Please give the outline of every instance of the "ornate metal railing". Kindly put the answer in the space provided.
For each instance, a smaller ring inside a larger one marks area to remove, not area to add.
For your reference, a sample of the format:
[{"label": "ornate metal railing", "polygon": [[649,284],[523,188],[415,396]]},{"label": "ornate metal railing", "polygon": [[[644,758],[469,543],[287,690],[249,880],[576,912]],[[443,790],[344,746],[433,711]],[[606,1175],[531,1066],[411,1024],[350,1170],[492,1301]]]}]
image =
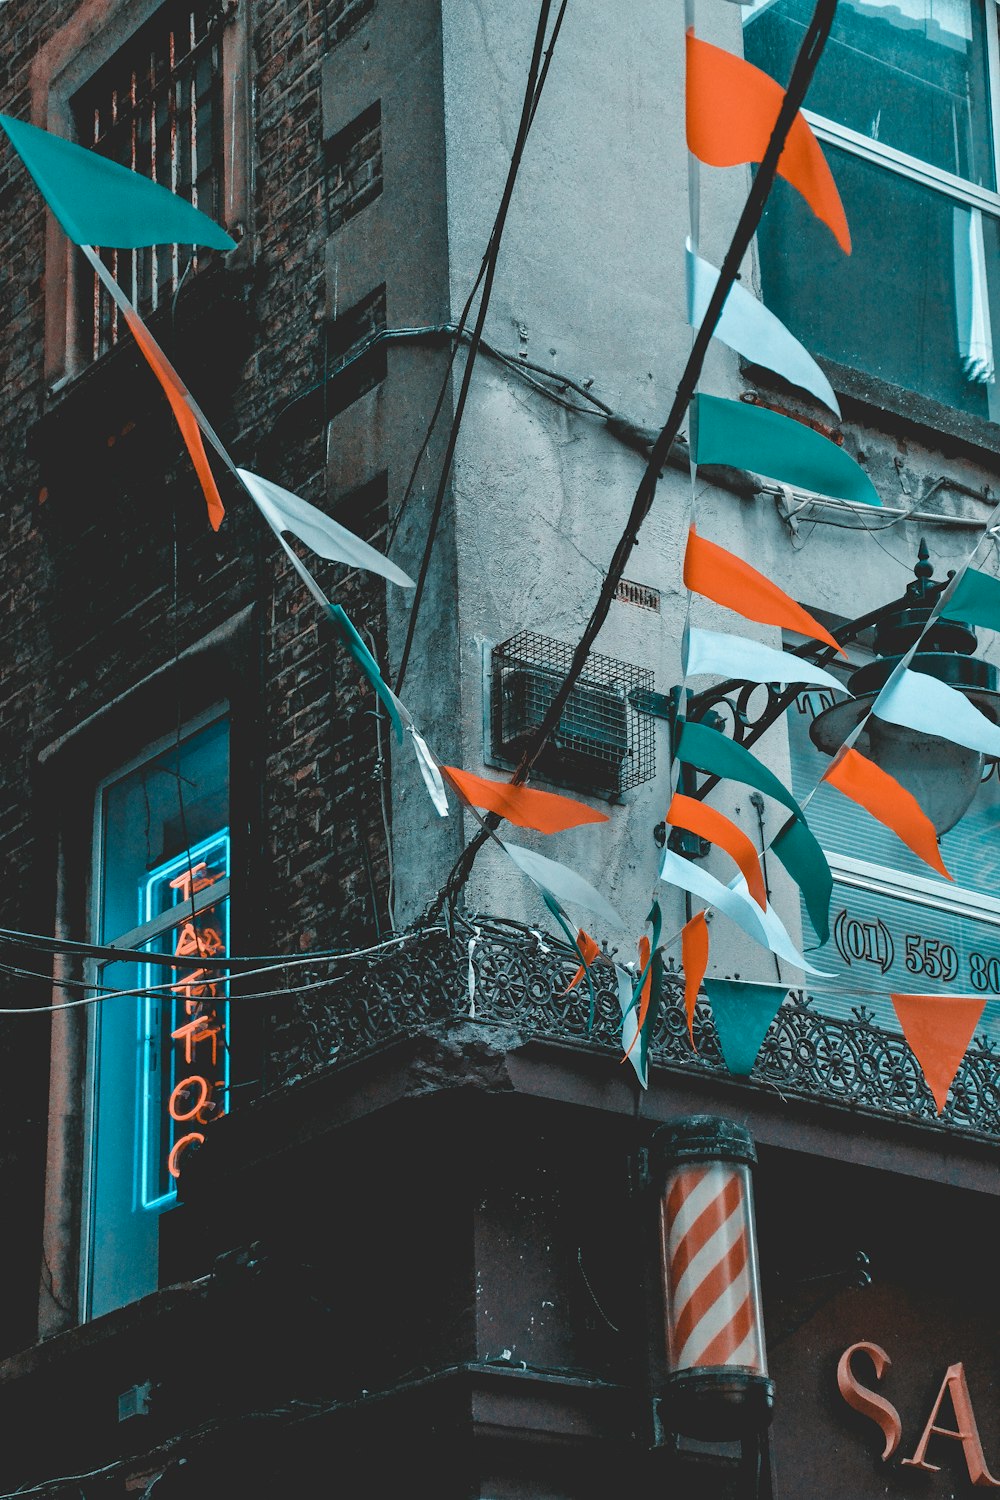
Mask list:
[{"label": "ornate metal railing", "polygon": [[[329,987],[294,995],[275,1020],[269,1088],[362,1056],[404,1035],[450,1019],[471,1018],[484,1027],[504,1026],[519,1038],[547,1037],[620,1053],[621,1010],[613,967],[599,962],[595,967],[597,1002],[593,1029],[588,1031],[589,996],[585,985],[565,992],[579,960],[566,945],[512,923],[491,919],[447,933],[441,927],[414,933],[409,942],[368,959],[337,965]],[[819,1015],[806,993],[791,992],[765,1038],[751,1080],[786,1097],[825,1101],[881,1117],[902,1118],[936,1129],[994,1139],[1000,1138],[1000,1055],[981,1037],[968,1050],[940,1120],[920,1068],[902,1036],[880,1028],[866,1011],[856,1011],[851,1021]],[[715,1074],[726,1072],[709,1006],[699,1000],[694,1020],[695,1051],[690,1047],[683,1004],[683,975],[669,970],[664,977],[662,1005],[650,1053],[653,1068]]]}]

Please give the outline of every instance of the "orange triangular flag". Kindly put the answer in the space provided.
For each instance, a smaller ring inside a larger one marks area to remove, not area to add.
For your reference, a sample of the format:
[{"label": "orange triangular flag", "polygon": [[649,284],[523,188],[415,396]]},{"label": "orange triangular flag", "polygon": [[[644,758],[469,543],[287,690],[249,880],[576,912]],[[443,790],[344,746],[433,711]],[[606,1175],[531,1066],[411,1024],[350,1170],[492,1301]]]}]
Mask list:
[{"label": "orange triangular flag", "polygon": [[[651,992],[652,974],[652,966],[650,966],[645,976],[639,1000],[636,1030],[627,1050],[620,1061],[624,1063],[640,1038],[648,1011]],[[638,941],[640,975],[649,965],[651,947],[649,938],[644,935]]]},{"label": "orange triangular flag", "polygon": [[494,812],[513,824],[549,834],[583,824],[608,821],[608,815],[591,808],[574,799],[506,782],[497,782],[453,767],[442,765],[441,769],[461,796],[474,807]]},{"label": "orange triangular flag", "polygon": [[823,779],[866,810],[876,819],[892,830],[912,851],[947,879],[952,879],[942,860],[934,827],[911,793],[887,772],[856,750],[849,748],[840,752],[826,772]]},{"label": "orange triangular flag", "polygon": [[[600,945],[583,929],[578,929],[577,945],[587,965],[591,964],[601,952]],[[587,971],[582,963],[576,971],[568,986],[561,994],[568,994],[578,986]]]},{"label": "orange triangular flag", "polygon": [[687,588],[756,622],[785,627],[833,646],[842,655],[847,655],[827,630],[778,586],[737,556],[718,545],[700,537],[693,525],[689,531],[684,566],[684,582]]},{"label": "orange triangular flag", "polygon": [[206,500],[210,522],[214,530],[218,531],[225,514],[224,507],[208,461],[200,429],[188,402],[187,391],[142,321],[134,311],[123,307],[122,311],[140,349],[164,391],[179,427],[199,479]]},{"label": "orange triangular flag", "polygon": [[[697,38],[690,30],[687,35],[687,143],[692,153],[708,166],[723,167],[762,161],[786,92],[773,78],[743,59]],[[800,192],[819,219],[829,227],[845,253],[851,253],[851,238],[843,206],[832,173],[816,138],[801,113],[796,113],[777,167],[778,173]]]},{"label": "orange triangular flag", "polygon": [[682,947],[682,964],[685,981],[685,1006],[689,1036],[693,1048],[693,1021],[697,999],[706,970],[709,954],[709,934],[705,911],[695,914],[684,926],[681,933]]},{"label": "orange triangular flag", "polygon": [[[652,976],[652,967],[649,966],[642,988],[639,1003],[637,1021],[637,1037],[641,1032],[645,1022],[650,1000]],[[651,944],[649,939],[644,935],[639,940],[640,974],[649,965]]]},{"label": "orange triangular flag", "polygon": [[936,1104],[938,1115],[943,1113],[949,1091],[979,1022],[986,1002],[986,996],[912,995],[891,994],[891,999],[907,1042],[919,1063]]},{"label": "orange triangular flag", "polygon": [[766,890],[756,849],[750,839],[738,826],[722,813],[693,798],[677,793],[672,798],[666,819],[670,825],[688,830],[728,853],[744,875],[750,893],[762,910],[766,910],[767,904]]}]

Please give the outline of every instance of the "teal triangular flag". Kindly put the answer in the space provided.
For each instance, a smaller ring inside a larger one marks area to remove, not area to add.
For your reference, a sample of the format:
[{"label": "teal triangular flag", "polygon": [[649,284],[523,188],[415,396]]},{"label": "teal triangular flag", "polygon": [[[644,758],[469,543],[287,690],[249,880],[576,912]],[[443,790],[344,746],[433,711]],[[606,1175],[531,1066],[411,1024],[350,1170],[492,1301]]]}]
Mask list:
[{"label": "teal triangular flag", "polygon": [[551,893],[542,888],[541,893],[544,902],[550,913],[561,929],[580,960],[588,988],[590,1004],[588,1020],[588,1034],[592,1032],[596,1013],[596,993],[592,976],[591,968],[561,907]]},{"label": "teal triangular flag", "polygon": [[793,818],[781,830],[772,844],[772,850],[800,889],[804,903],[821,945],[830,940],[829,909],[832,896],[833,877],[826,856],[804,820]]},{"label": "teal triangular flag", "polygon": [[82,147],[22,121],[0,114],[0,123],[65,233],[78,245],[129,249],[160,244],[198,245],[223,250],[235,249],[236,242],[220,227],[185,200],[143,176]]},{"label": "teal triangular flag", "polygon": [[880,507],[882,503],[869,477],[846,451],[804,423],[752,404],[698,394],[691,407],[691,448],[693,459],[699,466],[716,464],[746,470],[824,495]]},{"label": "teal triangular flag", "polygon": [[730,1072],[739,1076],[750,1075],[765,1036],[787,993],[788,987],[777,984],[758,983],[706,978],[703,983],[709,999],[723,1057]]},{"label": "teal triangular flag", "polygon": [[797,819],[803,819],[802,811],[795,799],[779,779],[748,750],[719,732],[700,723],[688,721],[684,726],[679,743],[674,752],[677,759],[706,773],[725,779],[738,780],[754,787],[779,801],[791,811]]},{"label": "teal triangular flag", "polygon": [[639,1039],[641,1076],[648,1077],[648,1060],[650,1043],[655,1031],[661,1007],[663,984],[663,964],[661,951],[657,949],[652,952],[651,963],[651,974],[650,997],[646,1018]]},{"label": "teal triangular flag", "polygon": [[399,742],[403,741],[403,727],[395,698],[382,678],[378,665],[365,643],[342,607],[326,601],[326,608],[328,617],[362,672],[385,706]]},{"label": "teal triangular flag", "polygon": [[958,581],[952,594],[939,611],[941,617],[957,620],[996,631],[1000,631],[1000,580],[969,566]]}]

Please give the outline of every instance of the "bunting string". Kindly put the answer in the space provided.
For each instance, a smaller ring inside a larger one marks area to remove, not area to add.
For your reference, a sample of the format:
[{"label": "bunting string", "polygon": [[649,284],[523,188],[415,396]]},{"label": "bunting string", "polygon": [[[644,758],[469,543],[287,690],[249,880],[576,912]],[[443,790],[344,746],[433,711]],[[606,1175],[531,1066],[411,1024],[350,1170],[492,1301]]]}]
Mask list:
[{"label": "bunting string", "polygon": [[[701,361],[712,336],[766,363],[839,415],[836,396],[816,362],[761,302],[733,282],[776,172],[790,181],[848,254],[851,237],[833,176],[799,107],[828,32],[836,0],[820,0],[786,90],[755,67],[696,37],[693,0],[685,0],[689,238],[686,249],[692,350],[668,420],[659,436],[596,607],[536,741],[510,782],[499,782],[441,763],[419,732],[346,613],[326,595],[287,538],[291,536],[321,557],[376,572],[398,586],[414,588],[413,580],[383,555],[293,493],[238,467],[95,246],[126,248],[173,241],[234,249],[231,238],[183,199],[84,149],[2,115],[2,126],[61,224],[120,311],[171,408],[204,494],[211,526],[217,530],[226,514],[205,444],[250,499],[380,701],[400,743],[408,735],[427,793],[440,816],[448,815],[446,781],[482,827],[451,889],[454,898],[482,841],[489,836],[535,887],[581,961],[566,993],[587,979],[592,1026],[596,1001],[590,966],[603,959],[595,938],[570,926],[564,906],[580,905],[608,923],[626,925],[601,892],[570,867],[495,835],[498,819],[548,835],[608,818],[582,802],[521,784],[565,707],[653,497],[658,470],[687,411],[691,434],[683,692],[667,819],[727,851],[740,872],[727,886],[665,850],[659,877],[708,903],[663,943],[659,903],[651,903],[636,977],[618,964],[624,1054],[645,1084],[666,948],[681,938],[689,1032],[700,983],[710,995],[726,1062],[735,1073],[748,1072],[785,992],[781,985],[752,985],[708,979],[708,916],[715,906],[757,942],[797,968],[821,975],[795,947],[767,900],[761,864],[771,848],[800,887],[821,946],[829,940],[830,871],[803,814],[824,780],[867,808],[948,879],[932,826],[909,793],[855,748],[873,716],[947,738],[1000,758],[1000,730],[955,690],[910,668],[938,618],[964,619],[1000,631],[1000,583],[972,566],[1000,516],[994,507],[973,549],[933,604],[923,628],[801,803],[749,752],[682,716],[690,675],[741,671],[748,681],[781,681],[775,672],[803,673],[788,680],[841,685],[822,669],[748,639],[691,627],[692,601],[696,593],[759,623],[796,629],[840,652],[837,639],[765,576],[696,532],[695,503],[698,465],[738,467],[862,506],[882,504],[871,479],[848,454],[812,428],[778,413],[701,392]],[[893,995],[897,1015],[940,1109],[986,1002],[981,997]],[[758,850],[731,818],[678,790],[682,764],[748,782],[784,802],[792,817]],[[716,166],[761,163],[721,272],[699,257],[701,161]],[[475,930],[468,944],[469,1009],[475,1013]]]}]

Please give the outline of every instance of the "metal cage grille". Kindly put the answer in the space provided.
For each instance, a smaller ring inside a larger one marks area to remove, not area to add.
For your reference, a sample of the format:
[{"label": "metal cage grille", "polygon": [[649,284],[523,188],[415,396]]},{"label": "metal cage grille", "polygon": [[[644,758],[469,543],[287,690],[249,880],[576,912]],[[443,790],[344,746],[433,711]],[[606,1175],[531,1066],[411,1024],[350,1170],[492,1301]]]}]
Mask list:
[{"label": "metal cage grille", "polygon": [[[555,783],[614,796],[653,778],[655,771],[654,720],[636,711],[633,700],[636,693],[653,691],[653,671],[592,652],[584,672],[572,690],[557,727],[535,765],[539,773]],[[491,668],[492,754],[505,763],[516,764],[541,724],[571,665],[573,646],[524,631],[493,649]]]},{"label": "metal cage grille", "polygon": [[[224,153],[222,115],[222,32],[232,12],[215,0],[169,0],[72,99],[78,139],[98,153],[148,177],[185,198],[214,219],[221,213]],[[135,250],[103,250],[104,260],[143,314],[152,312],[172,297],[189,266],[197,270],[197,253],[175,244]],[[79,354],[83,360],[95,359],[117,344],[123,325],[119,312],[91,271],[80,263]]]}]

